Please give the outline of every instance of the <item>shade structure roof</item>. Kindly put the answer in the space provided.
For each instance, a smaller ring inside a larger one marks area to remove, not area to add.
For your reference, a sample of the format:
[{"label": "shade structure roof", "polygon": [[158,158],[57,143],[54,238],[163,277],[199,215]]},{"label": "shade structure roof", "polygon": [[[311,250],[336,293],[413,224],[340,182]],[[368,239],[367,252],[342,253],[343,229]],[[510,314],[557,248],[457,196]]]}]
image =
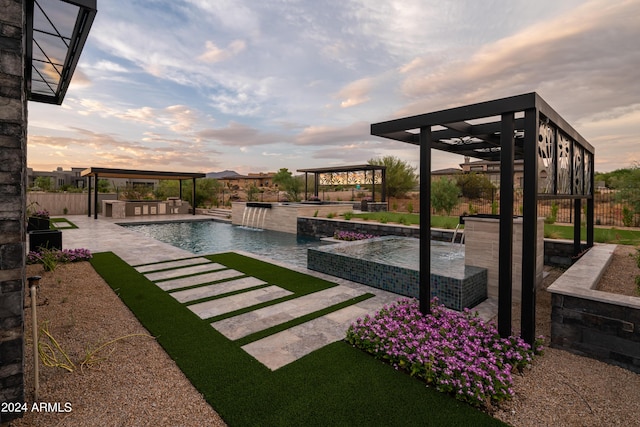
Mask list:
[{"label": "shade structure roof", "polygon": [[174,172],[121,169],[107,168],[91,167],[80,172],[82,177],[87,176],[103,178],[119,178],[142,179],[173,180],[180,180],[202,178],[206,177],[205,173]]},{"label": "shade structure roof", "polygon": [[61,105],[68,88],[97,11],[96,0],[25,0],[26,14],[25,74],[27,86],[28,99],[32,101]]},{"label": "shade structure roof", "polygon": [[524,111],[535,109],[570,138],[574,140],[590,153],[594,151],[593,147],[551,107],[537,94],[533,92],[525,94],[408,117],[392,120],[371,125],[371,134],[412,144],[419,145],[419,132],[421,127],[432,127],[432,143],[431,148],[490,161],[496,161],[500,159],[501,144],[500,139],[501,115],[506,112],[520,113],[515,120],[515,136],[514,159],[522,159],[524,155],[523,145],[524,141]]},{"label": "shade structure roof", "polygon": [[362,165],[352,165],[332,167],[319,168],[305,169],[297,169],[297,172],[316,173],[327,173],[348,172],[368,170],[379,170],[386,169],[386,166],[382,165],[377,165],[366,164]]}]

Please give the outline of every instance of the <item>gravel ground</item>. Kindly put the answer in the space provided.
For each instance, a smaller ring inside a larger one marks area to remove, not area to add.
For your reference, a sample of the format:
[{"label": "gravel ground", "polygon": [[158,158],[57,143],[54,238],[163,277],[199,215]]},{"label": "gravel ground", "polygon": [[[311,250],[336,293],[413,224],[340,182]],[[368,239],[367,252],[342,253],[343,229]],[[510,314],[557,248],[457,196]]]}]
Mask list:
[{"label": "gravel ground", "polygon": [[[194,388],[154,339],[140,336],[120,341],[103,354],[107,357],[95,367],[80,369],[70,373],[59,368],[40,367],[40,402],[71,402],[72,413],[27,413],[22,419],[11,422],[9,426],[224,426],[224,422]],[[548,347],[527,371],[514,377],[515,398],[495,409],[492,415],[514,426],[605,426],[613,425],[640,426],[640,376],[624,369]],[[87,262],[59,266],[54,273],[44,273],[41,266],[28,266],[28,275],[43,275],[38,298],[38,323],[50,320],[50,331],[76,364],[84,357],[86,347],[95,348],[105,342],[125,335],[148,333]],[[639,272],[630,253],[636,254],[633,248],[623,247],[615,252],[614,260],[602,280],[602,287],[609,291],[623,293],[635,290],[633,279]],[[541,289],[537,295],[537,333],[550,337],[550,295]],[[26,308],[26,385],[29,405],[33,400],[31,309]],[[551,270],[543,286],[548,286],[561,274],[561,270]],[[519,306],[514,306],[513,323],[517,329],[520,319]]]},{"label": "gravel ground", "polygon": [[[74,372],[40,365],[39,402],[70,402],[72,411],[67,413],[28,412],[22,419],[12,422],[9,426],[226,426],[224,422],[192,385],[176,365],[153,338],[138,336],[119,341],[99,354],[106,359],[93,367],[80,369],[80,362],[85,356],[87,348],[94,349],[106,342],[129,334],[149,334],[97,273],[88,262],[61,265],[53,272],[44,273],[41,266],[28,266],[26,275],[42,275],[37,308],[38,324],[49,320],[49,331],[78,367]],[[26,299],[25,317],[26,355],[26,378],[27,401],[30,407],[33,401],[33,355],[30,298]]]}]

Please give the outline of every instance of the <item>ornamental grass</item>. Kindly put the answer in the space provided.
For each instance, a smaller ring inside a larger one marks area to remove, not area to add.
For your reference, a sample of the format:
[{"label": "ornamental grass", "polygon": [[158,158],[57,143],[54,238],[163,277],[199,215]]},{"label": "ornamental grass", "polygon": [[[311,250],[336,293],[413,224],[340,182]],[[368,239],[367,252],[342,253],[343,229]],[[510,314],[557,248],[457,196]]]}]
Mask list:
[{"label": "ornamental grass", "polygon": [[537,344],[535,350],[518,336],[501,338],[494,324],[485,322],[467,309],[463,312],[453,312],[438,304],[436,298],[432,301],[431,315],[423,316],[416,300],[403,299],[390,306],[386,306],[372,317],[367,315],[353,323],[347,331],[346,341],[358,348],[367,352],[399,369],[424,380],[439,391],[452,394],[458,399],[479,407],[489,407],[493,404],[511,398],[514,394],[512,387],[512,373],[523,368],[532,362],[534,355],[543,351]]}]

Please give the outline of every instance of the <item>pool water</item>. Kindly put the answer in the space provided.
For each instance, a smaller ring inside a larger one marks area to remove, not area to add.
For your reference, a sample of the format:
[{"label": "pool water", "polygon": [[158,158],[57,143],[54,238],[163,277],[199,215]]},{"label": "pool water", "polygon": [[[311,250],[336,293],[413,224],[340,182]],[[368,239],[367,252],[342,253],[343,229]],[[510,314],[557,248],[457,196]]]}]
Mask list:
[{"label": "pool water", "polygon": [[[415,238],[400,238],[386,237],[335,246],[331,248],[331,252],[380,263],[384,263],[417,270],[419,269],[419,260],[420,240]],[[459,270],[464,270],[464,245],[435,241],[430,241],[432,270],[452,271]]]},{"label": "pool water", "polygon": [[322,242],[318,239],[298,236],[294,234],[267,230],[256,230],[213,221],[194,221],[192,222],[180,222],[145,224],[125,224],[127,228],[144,234],[150,237],[196,254],[208,254],[232,251],[243,251],[300,267],[307,267],[307,248],[321,246]]}]

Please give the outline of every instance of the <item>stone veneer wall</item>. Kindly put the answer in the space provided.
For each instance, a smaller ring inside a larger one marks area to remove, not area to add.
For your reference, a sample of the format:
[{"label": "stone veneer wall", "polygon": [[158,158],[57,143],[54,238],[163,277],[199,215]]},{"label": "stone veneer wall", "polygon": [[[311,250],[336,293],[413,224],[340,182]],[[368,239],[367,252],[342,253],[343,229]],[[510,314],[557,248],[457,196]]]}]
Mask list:
[{"label": "stone veneer wall", "polygon": [[[350,231],[381,236],[392,235],[419,238],[419,227],[415,226],[406,226],[397,224],[384,224],[377,222],[349,221],[342,219],[336,219],[309,217],[299,217],[297,220],[297,233],[301,235],[311,236],[319,238],[333,236],[336,230],[341,231]],[[447,238],[450,242],[451,237]]]},{"label": "stone veneer wall", "polygon": [[[26,237],[25,230],[26,192],[26,152],[27,108],[26,89],[24,75],[23,29],[25,20],[22,0],[0,0],[0,83],[0,166],[0,402],[24,402],[24,298]],[[0,413],[0,424],[22,415],[20,413]]]},{"label": "stone veneer wall", "polygon": [[[319,216],[325,216],[330,213],[339,214],[352,211],[352,206],[347,204],[337,205],[321,204],[323,205],[307,204],[282,204],[272,203],[272,208],[266,208],[264,223],[264,229],[297,234],[298,233],[297,218],[300,216],[313,216],[317,210]],[[232,224],[237,225],[242,225],[243,216],[246,206],[246,202],[236,202],[232,204]]]},{"label": "stone veneer wall", "polygon": [[[499,274],[498,264],[499,256],[499,220],[492,218],[483,218],[465,217],[465,256],[466,264],[479,267],[485,267],[488,271],[488,298],[497,298]],[[522,252],[522,218],[514,219],[513,230],[512,273],[512,302],[521,302]],[[541,285],[543,278],[544,252],[544,225],[543,218],[538,218],[537,237],[536,284]],[[526,254],[527,257],[534,254]]]},{"label": "stone veneer wall", "polygon": [[614,294],[597,290],[597,284],[610,261],[616,246],[596,244],[546,290],[552,293],[551,336],[551,346],[620,366],[640,374],[640,297],[636,297]]}]

